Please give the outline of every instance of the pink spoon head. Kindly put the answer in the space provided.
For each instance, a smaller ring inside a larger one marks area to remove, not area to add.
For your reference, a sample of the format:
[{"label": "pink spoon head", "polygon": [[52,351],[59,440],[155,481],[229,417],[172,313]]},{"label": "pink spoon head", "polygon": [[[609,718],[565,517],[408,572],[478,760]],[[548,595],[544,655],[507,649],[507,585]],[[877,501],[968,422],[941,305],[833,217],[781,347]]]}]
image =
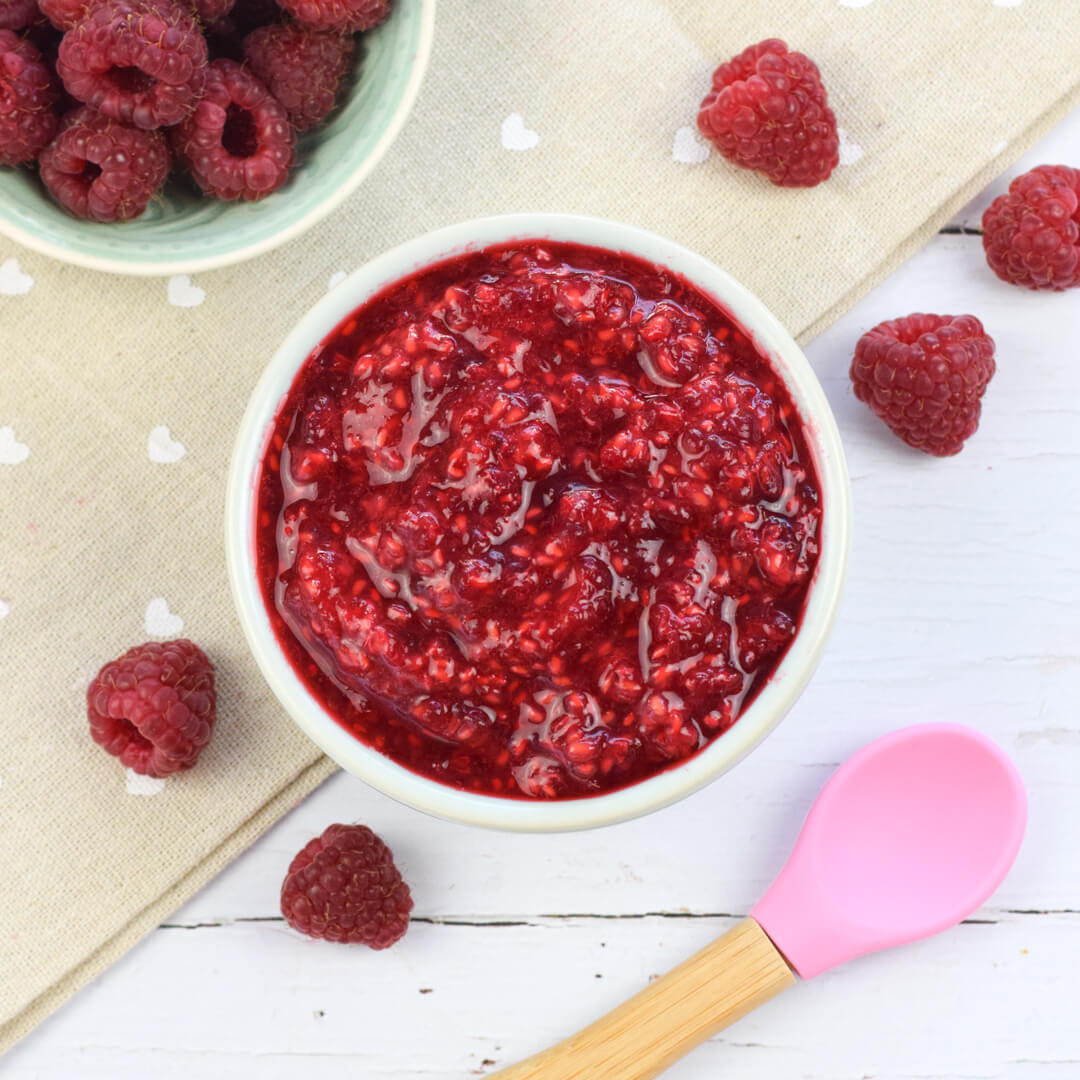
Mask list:
[{"label": "pink spoon head", "polygon": [[1018,852],[1026,822],[1026,795],[1017,769],[994,743],[973,729],[953,724],[926,724],[895,731],[858,751],[832,775],[813,805],[788,863],[752,914],[799,975],[809,978],[857,956],[930,936],[962,921],[982,904],[1003,880]]}]

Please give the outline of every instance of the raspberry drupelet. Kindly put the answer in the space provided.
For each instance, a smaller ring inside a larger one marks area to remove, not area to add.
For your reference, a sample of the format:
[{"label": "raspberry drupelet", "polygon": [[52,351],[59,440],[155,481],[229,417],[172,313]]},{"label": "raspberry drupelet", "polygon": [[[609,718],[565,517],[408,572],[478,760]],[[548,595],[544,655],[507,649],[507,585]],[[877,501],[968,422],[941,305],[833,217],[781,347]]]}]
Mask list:
[{"label": "raspberry drupelet", "polygon": [[166,179],[169,169],[169,154],[164,136],[159,131],[146,131],[116,122],[84,105],[63,118],[58,135],[40,155],[39,166],[42,181],[56,202],[74,216],[104,223],[131,220],[141,215]]},{"label": "raspberry drupelet", "polygon": [[15,165],[32,161],[49,142],[56,130],[58,119],[55,111],[58,97],[55,82],[39,51],[30,43],[8,30],[0,30],[0,165]]},{"label": "raspberry drupelet", "polygon": [[310,841],[292,860],[281,889],[281,911],[290,926],[311,937],[347,944],[362,944],[376,950],[388,948],[407,932],[413,904],[409,888],[402,879],[389,848],[373,831],[364,826],[335,824],[327,828],[321,836]]},{"label": "raspberry drupelet", "polygon": [[1014,179],[1007,193],[996,198],[983,214],[983,244],[989,266],[1004,281],[1034,290],[1063,290],[1080,286],[1080,171],[1066,166],[1042,165]]},{"label": "raspberry drupelet", "polygon": [[252,73],[263,82],[285,109],[294,127],[301,132],[321,124],[332,110],[343,80],[349,69],[354,50],[353,38],[333,31],[319,32],[297,24],[276,24],[255,29],[243,40],[243,55]]},{"label": "raspberry drupelet", "polygon": [[172,0],[98,0],[61,40],[56,68],[71,96],[116,120],[148,130],[177,124],[191,113],[203,90],[207,64],[207,45],[192,10]]},{"label": "raspberry drupelet", "polygon": [[42,13],[55,28],[64,31],[72,29],[75,25],[85,14],[90,0],[38,0],[38,7]]},{"label": "raspberry drupelet", "polygon": [[776,185],[790,187],[812,187],[827,179],[839,162],[839,139],[835,117],[828,105],[827,94],[817,66],[805,54],[790,51],[782,40],[770,39],[751,46],[713,72],[711,90],[699,106],[698,127],[725,158],[738,166],[760,172]]},{"label": "raspberry drupelet", "polygon": [[21,31],[40,17],[37,3],[33,0],[0,0],[0,30]]},{"label": "raspberry drupelet", "polygon": [[204,97],[192,115],[170,133],[174,153],[205,193],[226,200],[257,200],[280,188],[285,182],[294,159],[295,137],[286,112],[265,86],[241,65],[231,60],[221,59],[209,64]]},{"label": "raspberry drupelet", "polygon": [[370,30],[382,23],[389,15],[392,5],[391,0],[281,0],[281,6],[300,22],[314,29],[350,32],[362,32]]},{"label": "raspberry drupelet", "polygon": [[136,772],[161,779],[193,766],[212,736],[216,721],[216,696],[213,666],[201,649],[189,640],[180,639],[162,643],[150,642],[137,646],[104,666],[88,687],[87,704],[91,735],[96,743]]},{"label": "raspberry drupelet", "polygon": [[225,18],[233,8],[236,0],[192,0],[194,10],[203,26],[206,27],[218,20]]},{"label": "raspberry drupelet", "polygon": [[981,412],[981,398],[995,370],[994,343],[975,316],[915,314],[881,323],[862,336],[857,344],[850,372],[854,391],[893,432],[912,447],[937,457],[958,454],[966,441],[977,429]]}]

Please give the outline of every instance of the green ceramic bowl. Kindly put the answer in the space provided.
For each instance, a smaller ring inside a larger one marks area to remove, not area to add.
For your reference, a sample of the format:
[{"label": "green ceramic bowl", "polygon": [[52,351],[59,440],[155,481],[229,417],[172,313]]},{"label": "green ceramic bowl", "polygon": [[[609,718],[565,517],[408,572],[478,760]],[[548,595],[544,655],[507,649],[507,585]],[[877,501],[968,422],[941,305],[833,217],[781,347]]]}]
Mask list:
[{"label": "green ceramic bowl", "polygon": [[109,272],[148,276],[188,273],[220,267],[254,257],[296,237],[339,205],[367,176],[398,134],[417,95],[431,50],[436,0],[397,0],[387,22],[359,40],[357,81],[327,126],[300,139],[297,166],[285,187],[257,203],[231,203],[197,197],[184,183],[170,180],[163,192],[137,221],[110,225],[81,221],[69,216],[51,201],[34,173],[24,169],[0,168],[0,232],[28,247],[65,262]]}]

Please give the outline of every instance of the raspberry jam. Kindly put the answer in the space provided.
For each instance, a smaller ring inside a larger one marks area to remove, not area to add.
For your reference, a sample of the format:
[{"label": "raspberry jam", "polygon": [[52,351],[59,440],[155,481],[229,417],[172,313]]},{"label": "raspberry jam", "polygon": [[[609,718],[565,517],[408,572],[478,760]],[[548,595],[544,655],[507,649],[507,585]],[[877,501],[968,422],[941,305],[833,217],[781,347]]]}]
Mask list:
[{"label": "raspberry jam", "polygon": [[267,607],[283,648],[306,685],[353,735],[417,773],[465,790],[507,797],[554,799],[594,795],[633,783],[686,759],[729,728],[778,663],[795,633],[817,558],[821,510],[818,485],[799,417],[780,378],[726,313],[680,277],[633,257],[575,245],[530,240],[457,257],[396,283],[352,313],[306,360],[279,412],[263,463],[258,496],[257,566]]}]

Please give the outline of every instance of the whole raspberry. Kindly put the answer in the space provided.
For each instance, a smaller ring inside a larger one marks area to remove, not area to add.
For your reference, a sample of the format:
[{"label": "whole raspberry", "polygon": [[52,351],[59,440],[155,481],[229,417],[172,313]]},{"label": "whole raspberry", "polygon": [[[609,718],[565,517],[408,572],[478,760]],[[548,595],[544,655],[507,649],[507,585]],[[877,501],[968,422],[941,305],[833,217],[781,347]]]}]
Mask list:
[{"label": "whole raspberry", "polygon": [[18,31],[28,26],[40,16],[36,0],[0,0],[0,30]]},{"label": "whole raspberry", "polygon": [[1013,179],[1007,193],[998,197],[983,213],[983,244],[989,266],[1004,281],[1031,289],[1060,291],[1080,285],[1080,171],[1066,166],[1043,165]]},{"label": "whole raspberry", "polygon": [[294,159],[295,137],[285,111],[264,85],[238,63],[220,58],[209,65],[204,96],[193,114],[170,133],[174,152],[204,192],[222,199],[256,200],[274,191],[284,183]]},{"label": "whole raspberry", "polygon": [[169,170],[169,154],[164,136],[158,131],[146,131],[118,123],[84,105],[63,118],[58,135],[38,157],[41,180],[53,198],[73,216],[103,222],[127,221],[140,216],[164,182]]},{"label": "whole raspberry", "polygon": [[335,30],[349,32],[360,32],[369,30],[380,24],[389,16],[392,0],[280,0],[281,6],[303,24],[318,30]]},{"label": "whole raspberry", "polygon": [[333,109],[342,80],[349,68],[354,49],[353,38],[338,33],[316,31],[297,24],[279,24],[255,29],[243,41],[243,53],[249,67],[284,107],[294,127],[302,132],[320,124]]},{"label": "whole raspberry", "polygon": [[54,27],[64,31],[70,30],[84,15],[89,4],[89,0],[38,0],[38,7]]},{"label": "whole raspberry", "polygon": [[190,114],[203,90],[207,64],[207,46],[192,10],[172,0],[97,0],[61,41],[56,68],[70,94],[112,118],[145,129],[174,125]]},{"label": "whole raspberry", "polygon": [[862,336],[857,344],[850,374],[856,397],[865,402],[906,444],[937,457],[957,454],[977,428],[981,410],[981,398],[995,370],[994,343],[976,317],[916,314],[881,323]]},{"label": "whole raspberry", "polygon": [[213,667],[203,652],[189,640],[181,639],[162,643],[150,642],[133,648],[101,669],[86,691],[91,734],[95,742],[137,773],[162,778],[191,767],[211,738],[216,720],[216,699]]},{"label": "whole raspberry", "polygon": [[398,941],[407,931],[413,904],[410,892],[394,863],[391,851],[373,831],[364,826],[335,824],[327,828],[321,836],[310,841],[292,860],[281,889],[281,911],[291,927],[311,937],[349,944],[363,944],[375,949],[384,949]]},{"label": "whole raspberry", "polygon": [[827,94],[816,64],[802,53],[790,51],[782,40],[771,39],[755,44],[714,71],[711,90],[701,103],[697,120],[699,129],[729,162],[764,173],[774,184],[790,187],[812,187],[827,179],[839,161],[839,141],[835,117],[827,102]]},{"label": "whole raspberry", "polygon": [[38,50],[30,43],[8,30],[0,30],[0,165],[14,165],[32,161],[53,136],[57,125],[56,105],[58,96],[55,83]]}]

